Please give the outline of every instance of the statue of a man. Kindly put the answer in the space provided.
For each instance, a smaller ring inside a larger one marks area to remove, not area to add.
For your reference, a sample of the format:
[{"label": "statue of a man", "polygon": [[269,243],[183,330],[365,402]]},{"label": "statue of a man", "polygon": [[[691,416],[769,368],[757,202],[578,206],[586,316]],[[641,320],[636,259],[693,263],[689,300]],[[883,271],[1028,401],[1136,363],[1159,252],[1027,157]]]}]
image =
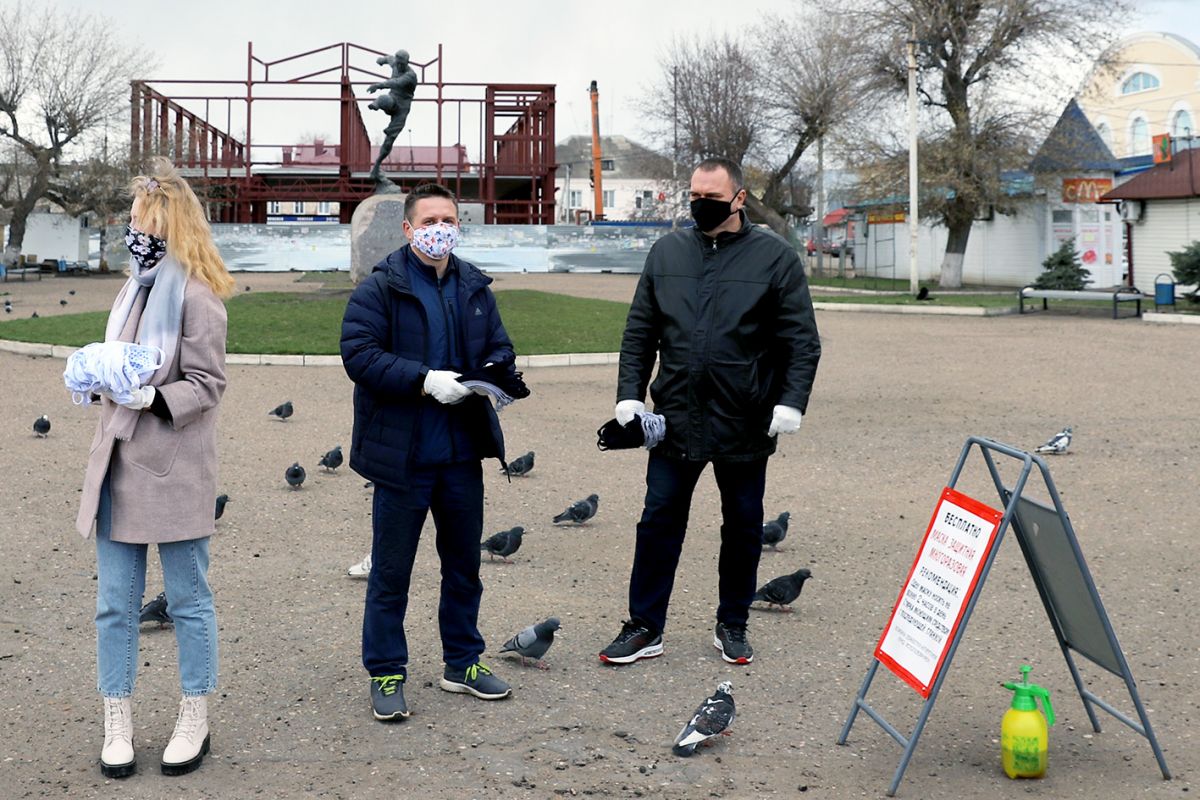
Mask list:
[{"label": "statue of a man", "polygon": [[389,79],[370,85],[366,91],[372,93],[382,89],[387,89],[389,93],[376,97],[367,107],[371,109],[381,110],[389,114],[392,120],[384,130],[386,136],[370,175],[377,182],[385,182],[382,172],[382,164],[392,150],[396,137],[403,129],[411,107],[416,88],[419,82],[416,74],[409,64],[409,53],[405,50],[398,50],[394,55],[378,57],[377,63],[390,65],[393,69]]}]

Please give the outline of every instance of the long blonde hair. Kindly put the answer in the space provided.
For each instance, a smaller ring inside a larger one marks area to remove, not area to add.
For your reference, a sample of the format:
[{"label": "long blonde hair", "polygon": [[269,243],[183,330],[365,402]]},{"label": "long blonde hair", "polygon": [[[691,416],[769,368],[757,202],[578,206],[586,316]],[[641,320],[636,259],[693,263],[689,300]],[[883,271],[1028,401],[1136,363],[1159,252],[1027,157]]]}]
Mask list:
[{"label": "long blonde hair", "polygon": [[227,298],[233,294],[236,282],[227,269],[213,241],[211,231],[202,206],[191,187],[167,158],[155,157],[149,161],[148,174],[134,177],[129,186],[130,195],[141,200],[139,223],[145,230],[153,231],[166,240],[169,253],[183,265],[188,276],[202,280],[218,297]]}]

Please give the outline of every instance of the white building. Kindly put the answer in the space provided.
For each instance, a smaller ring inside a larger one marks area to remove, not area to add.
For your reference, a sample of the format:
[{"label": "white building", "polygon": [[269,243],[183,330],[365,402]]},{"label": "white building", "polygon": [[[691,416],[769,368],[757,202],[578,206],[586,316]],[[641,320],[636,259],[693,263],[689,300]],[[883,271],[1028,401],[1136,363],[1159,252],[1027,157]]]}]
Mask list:
[{"label": "white building", "polygon": [[[669,159],[623,136],[601,136],[601,169],[602,213],[605,219],[612,221],[636,220],[647,221],[667,221],[687,208],[686,196],[682,195],[672,204],[672,165]],[[592,219],[595,213],[595,190],[591,182],[593,167],[591,136],[572,136],[556,145],[557,174],[556,183],[556,221],[560,224],[575,224]]]}]

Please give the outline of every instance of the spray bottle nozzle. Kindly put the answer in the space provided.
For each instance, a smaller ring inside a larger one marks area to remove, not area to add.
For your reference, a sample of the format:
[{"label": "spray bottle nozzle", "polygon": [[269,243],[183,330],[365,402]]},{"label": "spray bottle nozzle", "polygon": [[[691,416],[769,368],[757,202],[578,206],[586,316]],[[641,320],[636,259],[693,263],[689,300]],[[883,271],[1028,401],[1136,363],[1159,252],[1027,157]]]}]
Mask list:
[{"label": "spray bottle nozzle", "polygon": [[1001,684],[1007,689],[1014,692],[1012,708],[1023,710],[1037,710],[1037,698],[1041,698],[1047,723],[1052,726],[1055,722],[1055,717],[1048,690],[1042,687],[1029,682],[1028,677],[1032,668],[1028,665],[1021,665],[1022,679],[1019,683],[1008,682]]}]

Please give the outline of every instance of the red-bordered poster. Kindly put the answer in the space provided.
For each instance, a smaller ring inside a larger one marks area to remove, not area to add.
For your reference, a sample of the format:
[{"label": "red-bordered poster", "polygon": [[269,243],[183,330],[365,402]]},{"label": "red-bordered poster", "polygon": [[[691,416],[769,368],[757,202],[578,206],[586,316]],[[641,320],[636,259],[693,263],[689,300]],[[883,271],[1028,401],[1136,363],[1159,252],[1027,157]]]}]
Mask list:
[{"label": "red-bordered poster", "polygon": [[956,634],[968,601],[975,591],[981,570],[994,543],[1003,513],[950,488],[944,488],[917,555],[876,648],[875,657],[922,696],[927,698],[945,659],[947,651]]}]

